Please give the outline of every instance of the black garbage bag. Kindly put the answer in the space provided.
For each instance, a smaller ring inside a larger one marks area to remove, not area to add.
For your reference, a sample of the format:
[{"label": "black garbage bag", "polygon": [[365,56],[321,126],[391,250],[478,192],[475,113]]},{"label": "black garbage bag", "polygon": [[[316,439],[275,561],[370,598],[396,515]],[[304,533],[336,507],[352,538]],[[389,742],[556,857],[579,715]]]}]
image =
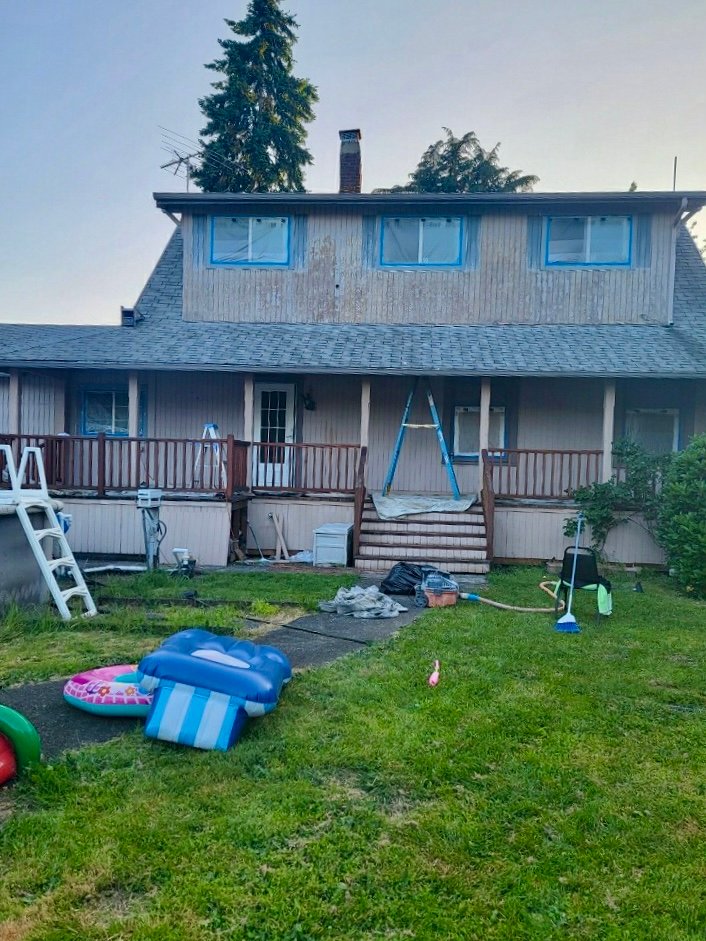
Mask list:
[{"label": "black garbage bag", "polygon": [[414,595],[416,588],[428,574],[439,574],[449,578],[448,573],[439,570],[433,566],[427,565],[417,565],[404,562],[394,564],[380,586],[380,590],[387,594]]}]

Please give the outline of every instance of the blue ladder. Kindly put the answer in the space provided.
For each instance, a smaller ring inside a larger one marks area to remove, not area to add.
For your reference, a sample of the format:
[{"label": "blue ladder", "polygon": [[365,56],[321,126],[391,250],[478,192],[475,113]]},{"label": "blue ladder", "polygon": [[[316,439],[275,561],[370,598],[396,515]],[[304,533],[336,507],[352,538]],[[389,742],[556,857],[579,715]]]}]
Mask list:
[{"label": "blue ladder", "polygon": [[408,422],[419,381],[415,379],[407,398],[391,461],[382,489],[383,496],[389,494],[398,464],[402,446],[407,428],[418,429],[435,429],[442,456],[442,460],[448,475],[454,499],[459,500],[461,496],[457,480],[442,430],[441,424],[429,381],[426,381],[426,393],[433,424],[417,424]]}]

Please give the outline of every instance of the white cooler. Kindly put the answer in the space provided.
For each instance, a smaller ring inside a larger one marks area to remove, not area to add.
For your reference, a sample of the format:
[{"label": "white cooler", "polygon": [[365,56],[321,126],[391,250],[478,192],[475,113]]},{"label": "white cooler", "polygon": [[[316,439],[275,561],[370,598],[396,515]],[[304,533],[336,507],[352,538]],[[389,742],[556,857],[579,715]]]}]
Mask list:
[{"label": "white cooler", "polygon": [[333,565],[348,566],[351,554],[353,525],[349,523],[331,523],[320,527],[314,530],[313,547],[313,565]]}]

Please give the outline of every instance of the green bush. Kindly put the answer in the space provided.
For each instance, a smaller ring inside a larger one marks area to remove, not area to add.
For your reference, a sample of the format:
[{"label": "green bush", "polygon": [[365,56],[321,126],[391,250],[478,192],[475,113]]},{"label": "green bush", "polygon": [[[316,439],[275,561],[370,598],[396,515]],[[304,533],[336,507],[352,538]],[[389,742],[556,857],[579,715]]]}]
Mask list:
[{"label": "green bush", "polygon": [[666,474],[661,494],[657,535],[679,582],[685,589],[700,597],[706,597],[706,434],[694,438],[686,449],[674,457]]}]

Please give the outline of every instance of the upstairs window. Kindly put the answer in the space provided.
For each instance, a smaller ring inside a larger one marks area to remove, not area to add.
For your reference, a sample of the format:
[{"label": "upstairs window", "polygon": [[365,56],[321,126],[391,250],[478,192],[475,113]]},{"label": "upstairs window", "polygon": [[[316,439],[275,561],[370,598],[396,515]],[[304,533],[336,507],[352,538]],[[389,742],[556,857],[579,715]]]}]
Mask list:
[{"label": "upstairs window", "polygon": [[210,262],[215,265],[235,266],[252,265],[268,265],[285,266],[289,265],[290,241],[290,220],[285,217],[266,217],[243,216],[239,217],[214,217],[212,221]]},{"label": "upstairs window", "polygon": [[631,262],[632,234],[632,218],[624,216],[588,216],[584,217],[553,217],[548,220],[546,262],[547,266],[629,266]]},{"label": "upstairs window", "polygon": [[85,390],[83,394],[81,430],[82,435],[96,435],[101,433],[113,436],[128,436],[128,390],[115,390],[104,389],[100,390]]},{"label": "upstairs window", "polygon": [[381,249],[380,258],[382,266],[419,266],[423,267],[446,266],[460,266],[462,251],[462,221],[460,217],[452,218],[437,218],[383,218],[381,229]]},{"label": "upstairs window", "polygon": [[[480,447],[480,407],[456,406],[454,413],[454,440],[453,451],[454,457],[471,458],[478,458]],[[488,451],[498,453],[506,446],[505,421],[505,407],[491,407],[490,411]]]},{"label": "upstairs window", "polygon": [[667,454],[679,450],[679,411],[675,409],[634,409],[626,411],[625,436],[634,441],[650,454],[657,456]]}]

